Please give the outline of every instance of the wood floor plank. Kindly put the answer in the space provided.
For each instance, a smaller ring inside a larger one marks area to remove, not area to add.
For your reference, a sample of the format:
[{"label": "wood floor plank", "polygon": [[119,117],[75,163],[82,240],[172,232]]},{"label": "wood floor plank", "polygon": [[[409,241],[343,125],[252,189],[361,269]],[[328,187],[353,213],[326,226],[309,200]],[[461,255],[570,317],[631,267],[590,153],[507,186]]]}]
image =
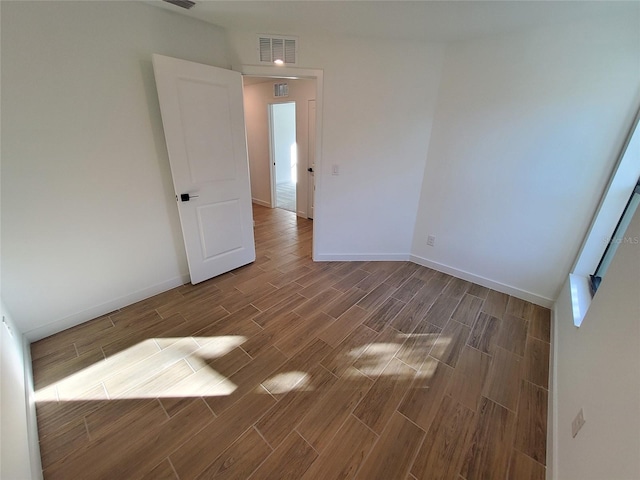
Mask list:
[{"label": "wood floor plank", "polygon": [[400,267],[393,272],[390,276],[386,278],[384,283],[391,286],[397,288],[404,284],[413,274],[415,272],[421,268],[420,266],[414,263],[410,262],[403,262]]},{"label": "wood floor plank", "polygon": [[194,478],[212,463],[246,430],[258,420],[268,410],[277,402],[265,390],[263,394],[257,393],[248,395],[233,405],[187,441],[174,452],[169,457],[180,479]]},{"label": "wood floor plank", "polygon": [[291,328],[287,335],[275,341],[274,346],[287,356],[290,357],[305,347],[310,342],[321,332],[334,323],[336,319],[323,312],[319,312],[314,315],[309,317],[302,317],[295,327]]},{"label": "wood floor plank", "polygon": [[104,385],[111,398],[114,398],[125,393],[129,390],[151,378],[173,364],[197,350],[199,346],[192,338],[188,337],[180,340],[173,345],[137,363],[119,371],[117,375],[113,375],[103,380]]},{"label": "wood floor plank", "polygon": [[403,478],[408,474],[412,460],[422,443],[425,433],[421,429],[398,413],[395,412],[386,428],[368,456],[356,477],[363,480],[385,480]]},{"label": "wood floor plank", "polygon": [[509,472],[507,480],[545,480],[546,476],[546,470],[544,466],[522,453],[513,448],[510,464]]},{"label": "wood floor plank", "polygon": [[421,369],[423,364],[427,359],[433,347],[437,342],[442,329],[424,321],[410,334],[406,335],[406,339],[394,357],[399,359],[417,371]]},{"label": "wood floor plank", "polygon": [[430,427],[437,411],[444,396],[454,371],[451,367],[434,359],[428,359],[416,376],[414,382],[410,387],[406,395],[398,408],[399,412],[412,421],[426,432]]},{"label": "wood floor plank", "polygon": [[509,299],[508,295],[498,292],[494,290],[490,290],[487,295],[483,304],[482,311],[488,315],[501,319],[506,310],[507,304]]},{"label": "wood floor plank", "polygon": [[295,389],[299,390],[303,390],[310,387],[311,383],[311,372],[316,365],[331,351],[331,347],[323,341],[319,339],[315,339],[308,344],[302,351],[293,356],[273,372],[268,379],[261,383],[265,389],[275,396],[284,394]]},{"label": "wood floor plank", "polygon": [[142,480],[178,480],[174,470],[168,459],[165,459],[160,463],[148,472],[142,477]]},{"label": "wood floor plank", "polygon": [[459,356],[469,336],[471,329],[467,326],[452,320],[450,320],[443,328],[431,351],[430,355],[444,363],[455,368],[457,364]]},{"label": "wood floor plank", "polygon": [[453,313],[452,318],[462,324],[472,327],[474,324],[483,305],[483,300],[470,294],[465,294]]},{"label": "wood floor plank", "polygon": [[469,289],[467,293],[471,295],[475,296],[484,300],[488,295],[489,291],[489,289],[485,287],[476,284],[472,284]]},{"label": "wood floor plank", "polygon": [[312,465],[302,478],[302,480],[314,480],[318,479],[329,480],[345,480],[354,478],[356,473],[378,437],[354,416],[349,416],[336,435],[335,440],[319,457]]},{"label": "wood floor plank", "polygon": [[419,323],[424,320],[432,304],[432,300],[421,295],[422,289],[409,301],[395,318],[391,321],[390,325],[399,331],[407,334],[413,332]]},{"label": "wood floor plank", "polygon": [[249,337],[242,345],[242,349],[248,353],[251,357],[255,357],[268,348],[273,345],[274,342],[287,335],[291,325],[300,321],[300,316],[293,311],[283,315],[277,320],[273,322],[266,328],[256,334]]},{"label": "wood floor plank", "polygon": [[483,391],[483,395],[488,398],[512,411],[516,411],[518,403],[519,390],[520,386],[519,380],[520,376],[521,362],[520,357],[497,346],[486,382]]},{"label": "wood floor plank", "polygon": [[180,445],[205,427],[213,419],[210,415],[210,411],[201,399],[195,398],[183,409],[173,417],[153,431],[134,449],[129,450],[126,455],[112,460],[116,464],[109,470],[109,475],[113,478],[140,478],[144,472],[149,470],[161,460],[166,457],[175,449],[175,445]]},{"label": "wood floor plank", "polygon": [[323,308],[334,301],[342,293],[337,290],[332,288],[330,288],[323,291],[314,297],[310,299],[294,310],[294,312],[303,317],[310,316],[322,311]]},{"label": "wood floor plank", "polygon": [[468,342],[469,345],[487,354],[493,354],[493,353],[501,325],[501,320],[486,313],[480,313],[471,331]]},{"label": "wood floor plank", "polygon": [[356,305],[355,304],[330,325],[318,334],[317,337],[333,347],[335,347],[341,342],[354,330],[358,327],[369,314],[370,313]]},{"label": "wood floor plank", "polygon": [[425,318],[425,321],[442,328],[446,325],[459,304],[460,299],[441,294],[432,305]]},{"label": "wood floor plank", "polygon": [[360,269],[358,269],[349,274],[341,280],[333,284],[333,288],[343,292],[344,293],[355,287],[358,284],[370,275],[370,273]]},{"label": "wood floor plank", "polygon": [[446,297],[454,298],[458,300],[462,299],[470,287],[472,283],[458,278],[452,277],[452,278],[443,290],[442,295]]},{"label": "wood floor plank", "polygon": [[489,355],[483,353],[467,345],[462,350],[458,363],[448,387],[447,394],[474,412],[477,411],[480,402],[483,389],[489,372],[492,359]]},{"label": "wood floor plank", "polygon": [[40,440],[40,450],[42,465],[45,470],[53,464],[89,442],[89,439],[83,418],[78,418],[57,431],[53,434]]},{"label": "wood floor plank", "polygon": [[216,458],[216,460],[197,476],[197,480],[223,480],[235,479],[239,480],[248,478],[251,473],[272,453],[271,449],[254,428],[250,428]]},{"label": "wood floor plank", "polygon": [[432,425],[427,434],[420,450],[411,468],[411,472],[418,480],[444,480],[456,478],[461,469],[473,431],[474,423],[474,413],[470,410],[450,397],[445,395],[437,411]]},{"label": "wood floor plank", "polygon": [[400,349],[404,343],[405,337],[393,328],[387,327],[374,338],[373,341],[363,347],[351,352],[358,355],[353,367],[369,377],[373,379],[377,378],[383,371],[387,365]]},{"label": "wood floor plank", "polygon": [[385,283],[381,283],[372,290],[359,301],[357,305],[362,308],[369,311],[373,311],[387,300],[396,289],[397,288]]},{"label": "wood floor plank", "polygon": [[496,339],[496,344],[501,347],[514,353],[520,356],[524,356],[527,338],[528,322],[521,318],[508,313],[506,313],[500,324]]},{"label": "wood floor plank", "polygon": [[404,307],[406,304],[400,300],[392,297],[385,301],[370,313],[364,324],[375,331],[380,332],[389,324]]},{"label": "wood floor plank", "polygon": [[530,336],[526,340],[526,350],[523,367],[523,378],[536,385],[548,389],[549,387],[549,370],[550,344]]},{"label": "wood floor plank", "polygon": [[313,448],[319,452],[323,451],[344,422],[371,387],[374,381],[355,371],[349,375],[338,380],[331,389],[318,403],[313,406],[307,415],[297,428],[297,430]]},{"label": "wood floor plank", "polygon": [[378,334],[373,330],[363,325],[359,325],[336,347],[321,361],[321,365],[335,375],[339,377],[351,368],[361,353],[374,341]]},{"label": "wood floor plank", "polygon": [[228,381],[237,387],[232,392],[226,395],[214,396],[209,396],[204,399],[216,415],[219,415],[248,393],[255,392],[259,384],[268,379],[271,374],[287,360],[287,357],[273,346],[271,346],[234,374],[228,377]]},{"label": "wood floor plank", "polygon": [[318,453],[294,430],[285,440],[249,478],[252,480],[271,480],[275,478],[286,480],[297,480],[301,478],[318,456]]},{"label": "wood floor plank", "polygon": [[333,386],[337,381],[336,377],[322,367],[316,367],[309,372],[310,379],[308,388],[301,390],[293,390],[288,393],[257,422],[256,427],[264,438],[274,447],[278,446],[285,438],[304,418]]},{"label": "wood floor plank", "polygon": [[372,430],[379,435],[386,425],[391,416],[398,406],[408,388],[412,384],[416,371],[394,357],[382,373],[373,384],[371,388],[363,398],[354,411],[353,414]]},{"label": "wood floor plank", "polygon": [[219,345],[214,342],[209,342],[206,346],[201,347],[189,356],[185,357],[185,360],[194,371],[198,371],[202,368],[210,368],[227,377],[233,374],[252,360],[252,358],[246,351],[239,347],[231,348],[236,342],[226,345],[221,341]]},{"label": "wood floor plank", "polygon": [[418,291],[420,291],[425,285],[426,287],[427,282],[418,277],[412,276],[403,283],[392,295],[392,297],[397,299],[406,303],[414,297]]},{"label": "wood floor plank", "polygon": [[483,398],[478,411],[476,426],[466,460],[461,472],[463,477],[469,480],[492,478],[505,478],[508,470],[508,466],[511,452],[510,448],[513,444],[515,432],[515,414],[488,399]]},{"label": "wood floor plank", "polygon": [[323,309],[324,312],[337,319],[349,309],[353,306],[357,304],[359,300],[363,298],[366,294],[366,292],[354,286],[353,288],[344,293],[330,304]]},{"label": "wood floor plank", "polygon": [[523,380],[521,384],[520,403],[518,408],[517,425],[517,430],[515,442],[515,448],[522,452],[543,465],[546,465],[547,410],[548,406],[548,394],[546,390],[531,383]]},{"label": "wood floor plank", "polygon": [[89,471],[94,478],[106,478],[113,473],[115,468],[126,455],[143,443],[143,438],[167,420],[166,414],[158,402],[153,400],[147,403],[139,416],[131,418],[129,423],[116,430],[114,429],[111,435],[102,437],[97,441],[86,444],[69,455],[58,461],[44,471],[45,478],[54,480],[58,479],[81,478]]},{"label": "wood floor plank", "polygon": [[534,306],[529,324],[529,335],[545,342],[550,343],[551,337],[551,325],[550,310],[539,306]]}]

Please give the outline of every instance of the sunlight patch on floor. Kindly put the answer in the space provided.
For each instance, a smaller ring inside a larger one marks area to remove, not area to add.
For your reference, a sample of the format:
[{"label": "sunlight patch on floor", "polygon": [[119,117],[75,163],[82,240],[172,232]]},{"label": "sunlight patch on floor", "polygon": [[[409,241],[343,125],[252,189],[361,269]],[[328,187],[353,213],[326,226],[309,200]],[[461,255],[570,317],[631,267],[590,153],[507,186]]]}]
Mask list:
[{"label": "sunlight patch on floor", "polygon": [[216,337],[154,338],[145,340],[103,360],[67,376],[58,381],[39,389],[35,393],[36,402],[146,398],[169,398],[230,395],[238,387],[210,366],[208,362],[223,357],[246,341],[245,336],[220,336]]}]

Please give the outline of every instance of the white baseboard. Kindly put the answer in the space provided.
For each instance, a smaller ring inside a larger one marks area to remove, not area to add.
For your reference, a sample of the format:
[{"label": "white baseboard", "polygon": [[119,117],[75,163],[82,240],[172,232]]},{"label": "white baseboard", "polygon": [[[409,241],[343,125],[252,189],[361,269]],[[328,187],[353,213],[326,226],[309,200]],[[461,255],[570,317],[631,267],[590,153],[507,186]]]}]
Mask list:
[{"label": "white baseboard", "polygon": [[258,205],[265,206],[263,207],[271,208],[271,204],[268,202],[254,198],[252,198],[252,202]]},{"label": "white baseboard", "polygon": [[184,274],[158,284],[147,287],[127,295],[120,297],[52,322],[43,326],[27,331],[25,334],[26,339],[30,342],[36,341],[111,312],[161,293],[189,282],[190,278],[188,274]]},{"label": "white baseboard", "polygon": [[23,360],[25,388],[25,396],[27,420],[27,435],[29,447],[31,478],[34,480],[43,480],[41,456],[37,423],[36,409],[32,368],[32,360],[30,350],[30,342],[23,334]]},{"label": "white baseboard", "polygon": [[546,480],[558,480],[558,474],[558,406],[557,385],[558,333],[556,308],[552,308],[551,331],[552,336],[551,343],[549,377],[548,413],[547,432],[546,476]]},{"label": "white baseboard", "polygon": [[410,255],[410,260],[415,263],[474,283],[518,298],[547,308],[553,308],[554,300],[523,290],[519,289],[461,270],[414,255]]},{"label": "white baseboard", "polygon": [[408,261],[410,259],[408,254],[318,254],[313,256],[313,260],[318,262],[341,261]]}]

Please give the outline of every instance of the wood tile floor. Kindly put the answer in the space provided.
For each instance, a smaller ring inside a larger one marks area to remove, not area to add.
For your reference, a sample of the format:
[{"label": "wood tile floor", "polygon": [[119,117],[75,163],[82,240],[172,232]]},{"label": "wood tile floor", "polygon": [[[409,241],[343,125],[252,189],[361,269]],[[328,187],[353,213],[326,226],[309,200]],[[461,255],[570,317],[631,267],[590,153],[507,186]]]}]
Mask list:
[{"label": "wood tile floor", "polygon": [[255,207],[257,262],[198,285],[185,285],[32,344],[33,365],[42,460],[45,479],[346,479],[491,479],[532,480],[544,478],[550,337],[550,310],[407,262],[313,263],[310,258],[312,223],[283,210]]}]

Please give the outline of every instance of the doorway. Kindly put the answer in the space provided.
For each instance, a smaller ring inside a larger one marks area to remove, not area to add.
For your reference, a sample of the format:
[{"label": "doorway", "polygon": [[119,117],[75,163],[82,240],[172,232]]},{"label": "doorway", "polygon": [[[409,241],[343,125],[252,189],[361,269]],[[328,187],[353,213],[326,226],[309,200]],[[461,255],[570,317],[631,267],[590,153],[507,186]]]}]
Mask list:
[{"label": "doorway", "polygon": [[271,167],[271,183],[273,203],[276,207],[296,213],[298,151],[296,136],[296,102],[291,102],[269,104],[269,120]]}]

